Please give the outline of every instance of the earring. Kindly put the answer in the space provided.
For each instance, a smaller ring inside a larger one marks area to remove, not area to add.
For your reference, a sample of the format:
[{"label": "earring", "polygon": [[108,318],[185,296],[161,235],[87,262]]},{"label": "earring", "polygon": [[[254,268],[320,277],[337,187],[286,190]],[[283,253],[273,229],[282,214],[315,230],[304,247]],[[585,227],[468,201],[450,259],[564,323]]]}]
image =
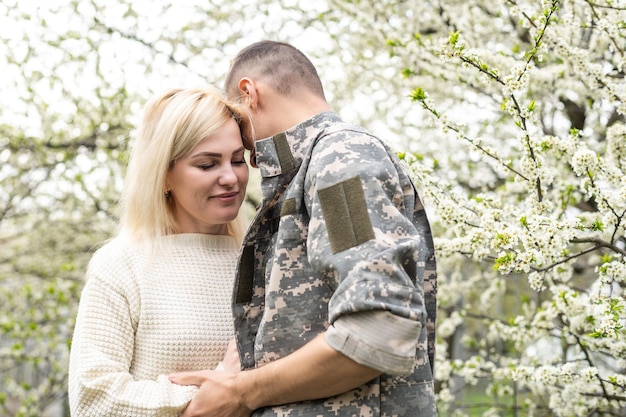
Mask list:
[{"label": "earring", "polygon": [[171,190],[166,190],[168,191],[165,191],[164,195],[166,199],[169,199],[171,196]]}]

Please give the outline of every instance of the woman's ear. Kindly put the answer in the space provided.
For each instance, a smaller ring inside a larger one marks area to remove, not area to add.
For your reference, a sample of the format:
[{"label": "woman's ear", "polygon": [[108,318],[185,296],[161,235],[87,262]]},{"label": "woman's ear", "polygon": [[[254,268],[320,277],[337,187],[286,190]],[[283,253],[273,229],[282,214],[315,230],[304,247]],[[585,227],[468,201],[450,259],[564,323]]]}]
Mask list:
[{"label": "woman's ear", "polygon": [[168,179],[166,179],[163,185],[163,193],[166,195],[170,193],[171,193],[171,188],[167,180]]}]

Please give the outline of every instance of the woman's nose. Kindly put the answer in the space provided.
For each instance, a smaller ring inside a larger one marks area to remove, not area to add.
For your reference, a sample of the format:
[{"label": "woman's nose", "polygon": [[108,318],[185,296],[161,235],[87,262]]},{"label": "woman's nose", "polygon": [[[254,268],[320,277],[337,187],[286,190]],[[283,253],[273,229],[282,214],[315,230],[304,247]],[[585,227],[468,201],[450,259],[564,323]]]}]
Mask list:
[{"label": "woman's nose", "polygon": [[225,164],[223,168],[220,173],[219,180],[220,185],[234,185],[237,181],[237,176],[232,165],[233,164]]}]

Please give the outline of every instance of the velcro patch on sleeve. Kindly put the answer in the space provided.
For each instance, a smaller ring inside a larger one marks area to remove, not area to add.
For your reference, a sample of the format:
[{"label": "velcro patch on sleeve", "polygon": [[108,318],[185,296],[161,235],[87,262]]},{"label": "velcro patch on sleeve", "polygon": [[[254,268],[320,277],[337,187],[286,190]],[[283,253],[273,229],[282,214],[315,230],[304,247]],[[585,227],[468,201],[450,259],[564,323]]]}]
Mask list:
[{"label": "velcro patch on sleeve", "polygon": [[359,176],[349,179],[318,191],[318,195],[328,233],[332,251],[336,253],[356,246],[374,238],[374,231],[369,217],[363,188]]}]

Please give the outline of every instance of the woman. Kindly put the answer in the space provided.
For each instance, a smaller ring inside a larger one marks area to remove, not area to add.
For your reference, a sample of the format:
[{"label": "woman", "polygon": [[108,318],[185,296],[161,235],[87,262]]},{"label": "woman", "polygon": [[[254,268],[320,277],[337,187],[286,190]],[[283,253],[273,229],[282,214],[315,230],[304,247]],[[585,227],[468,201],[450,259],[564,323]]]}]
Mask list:
[{"label": "woman", "polygon": [[[231,311],[231,300],[234,271],[243,229],[238,213],[245,196],[248,175],[239,123],[248,119],[235,105],[227,103],[218,92],[208,89],[179,89],[166,92],[149,102],[130,158],[121,205],[120,229],[117,235],[94,254],[87,271],[87,280],[81,297],[70,355],[69,386],[70,409],[72,416],[178,416],[184,409],[198,388],[171,384],[166,376],[173,371],[210,369],[219,365],[234,334]],[[239,367],[235,348],[231,347],[223,365],[230,369]]]}]

